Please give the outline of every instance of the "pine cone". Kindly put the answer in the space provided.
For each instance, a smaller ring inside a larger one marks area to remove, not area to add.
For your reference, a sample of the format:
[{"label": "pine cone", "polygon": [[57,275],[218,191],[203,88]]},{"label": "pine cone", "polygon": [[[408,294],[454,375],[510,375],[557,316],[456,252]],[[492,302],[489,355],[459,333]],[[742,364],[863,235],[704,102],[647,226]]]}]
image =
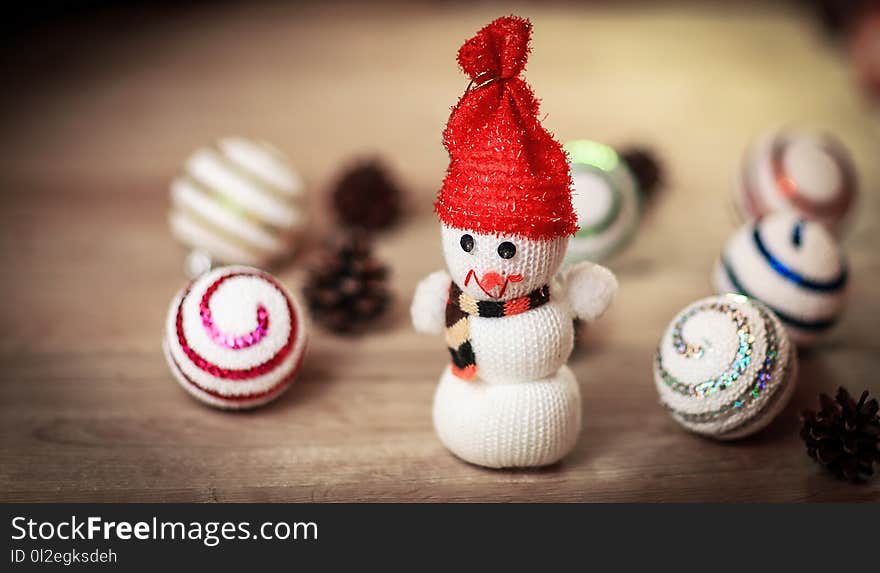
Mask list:
[{"label": "pine cone", "polygon": [[636,179],[640,189],[646,197],[651,197],[661,184],[663,180],[663,173],[661,164],[653,152],[649,149],[642,147],[631,147],[620,152],[620,156],[632,172]]},{"label": "pine cone", "polygon": [[844,387],[840,387],[834,400],[824,393],[819,396],[821,409],[818,413],[808,410],[803,412],[801,418],[803,423],[800,435],[806,444],[808,455],[835,474],[839,478],[844,478],[852,482],[860,482],[873,474],[873,463],[880,463],[880,418],[877,413],[880,406],[876,397],[868,401],[868,390],[864,391],[857,404]]},{"label": "pine cone", "polygon": [[806,0],[806,3],[811,4],[826,33],[833,38],[838,38],[846,35],[852,27],[853,23],[869,4],[868,0]]},{"label": "pine cone", "polygon": [[380,316],[386,309],[391,299],[386,280],[388,273],[387,268],[372,257],[370,244],[361,234],[345,238],[340,244],[326,248],[316,259],[311,267],[303,292],[314,320],[329,330],[343,335],[362,331],[367,324]]},{"label": "pine cone", "polygon": [[401,192],[380,163],[375,160],[355,166],[344,174],[333,192],[333,204],[338,217],[343,224],[350,228],[370,230],[380,230],[388,228],[398,221],[401,210]]}]

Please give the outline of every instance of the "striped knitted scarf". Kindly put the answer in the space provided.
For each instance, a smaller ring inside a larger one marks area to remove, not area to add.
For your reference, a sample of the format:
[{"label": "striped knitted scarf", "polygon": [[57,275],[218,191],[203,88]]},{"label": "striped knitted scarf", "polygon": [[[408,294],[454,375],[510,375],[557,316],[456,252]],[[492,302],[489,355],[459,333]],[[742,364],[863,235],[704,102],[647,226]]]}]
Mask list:
[{"label": "striped knitted scarf", "polygon": [[539,307],[548,302],[550,297],[549,286],[545,285],[524,296],[504,301],[479,301],[465,293],[452,281],[446,308],[446,341],[452,358],[451,371],[458,377],[464,380],[473,380],[476,375],[476,359],[470,339],[469,318],[473,316],[496,318],[516,315]]}]

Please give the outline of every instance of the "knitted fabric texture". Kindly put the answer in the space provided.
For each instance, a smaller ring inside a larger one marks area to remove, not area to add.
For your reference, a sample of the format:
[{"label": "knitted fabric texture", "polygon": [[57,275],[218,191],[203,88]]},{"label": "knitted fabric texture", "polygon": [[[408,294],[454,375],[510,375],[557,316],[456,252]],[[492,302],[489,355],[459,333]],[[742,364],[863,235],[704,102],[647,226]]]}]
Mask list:
[{"label": "knitted fabric texture", "polygon": [[[447,227],[442,225],[441,238],[445,263],[451,277],[467,294],[479,300],[501,300],[524,296],[548,283],[560,268],[570,239],[566,237],[549,240],[530,240],[509,236],[486,235]],[[499,256],[498,249],[505,243],[509,243],[517,250],[514,256],[506,259]],[[470,251],[465,251],[460,243],[466,234],[474,243]]]},{"label": "knitted fabric texture", "polygon": [[470,316],[476,316],[491,318],[499,318],[520,314],[539,307],[547,303],[550,298],[549,286],[544,286],[527,295],[504,301],[479,301],[466,294],[454,282],[450,284],[449,298],[446,308],[446,339],[452,359],[451,367],[453,374],[465,380],[473,380],[477,372],[476,360],[470,338]]},{"label": "knitted fabric texture", "polygon": [[452,111],[443,139],[451,161],[434,209],[440,217],[443,252],[448,272],[436,272],[418,284],[411,308],[414,327],[421,332],[441,333],[444,329],[453,363],[444,370],[434,398],[434,426],[443,444],[463,460],[489,467],[531,467],[555,463],[574,447],[580,431],[581,404],[577,380],[565,364],[573,349],[573,318],[596,319],[609,304],[617,285],[612,273],[580,265],[569,281],[576,293],[556,278],[571,235],[578,229],[571,196],[571,178],[565,152],[537,120],[538,104],[531,89],[519,76],[525,65],[531,29],[529,22],[513,16],[492,21],[459,50],[459,64],[473,81]]},{"label": "knitted fabric texture", "polygon": [[758,299],[770,308],[784,324],[793,340],[800,345],[807,345],[818,341],[832,329],[843,311],[848,277],[847,267],[841,250],[833,236],[819,223],[803,220],[792,212],[781,212],[742,227],[728,241],[715,267],[713,278],[716,293],[734,292]]},{"label": "knitted fabric texture", "polygon": [[557,462],[573,449],[580,433],[582,407],[578,384],[569,368],[564,365],[550,376],[525,383],[503,384],[489,384],[461,380],[448,369],[443,374],[434,396],[433,413],[434,426],[442,443],[458,457],[472,463],[493,468],[542,466]]},{"label": "knitted fabric texture", "polygon": [[788,402],[795,386],[797,362],[795,351],[778,319],[763,304],[739,295],[724,295],[699,300],[681,311],[672,321],[660,341],[655,359],[654,372],[655,385],[661,400],[677,422],[690,431],[720,439],[735,439],[752,434],[769,424]]},{"label": "knitted fabric texture", "polygon": [[560,145],[543,127],[537,117],[539,106],[532,89],[519,76],[526,64],[532,27],[529,21],[511,16],[493,21],[462,46],[458,54],[459,65],[473,82],[453,109],[444,134],[444,144],[450,155],[450,165],[434,208],[441,221],[451,227],[479,232],[514,235],[535,239],[546,239],[570,235],[577,230],[576,216],[571,204],[571,179],[566,156]]},{"label": "knitted fabric texture", "polygon": [[223,267],[207,273],[182,290],[171,304],[166,324],[164,348],[170,369],[184,390],[205,404],[226,409],[241,409],[259,406],[277,398],[286,390],[298,373],[305,351],[308,328],[301,305],[284,287],[268,274],[250,267]]}]

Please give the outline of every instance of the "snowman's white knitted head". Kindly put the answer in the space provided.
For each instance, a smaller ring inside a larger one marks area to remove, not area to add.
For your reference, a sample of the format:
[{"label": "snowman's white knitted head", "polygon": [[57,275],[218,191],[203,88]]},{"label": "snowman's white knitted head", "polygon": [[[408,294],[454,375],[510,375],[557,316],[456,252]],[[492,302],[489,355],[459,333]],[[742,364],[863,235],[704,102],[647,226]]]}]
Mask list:
[{"label": "snowman's white knitted head", "polygon": [[467,294],[478,300],[507,300],[525,295],[551,282],[564,257],[569,239],[567,236],[548,239],[529,239],[518,236],[482,234],[441,225],[444,257],[452,280]]}]

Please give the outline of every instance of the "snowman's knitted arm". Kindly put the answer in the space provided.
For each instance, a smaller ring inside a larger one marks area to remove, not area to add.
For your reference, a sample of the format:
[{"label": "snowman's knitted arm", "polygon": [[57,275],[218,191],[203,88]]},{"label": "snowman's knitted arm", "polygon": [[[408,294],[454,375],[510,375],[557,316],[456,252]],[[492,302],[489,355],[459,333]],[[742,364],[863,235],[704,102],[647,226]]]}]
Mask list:
[{"label": "snowman's knitted arm", "polygon": [[445,311],[451,282],[451,278],[446,271],[441,270],[430,274],[420,282],[417,286],[410,309],[413,325],[416,330],[423,333],[438,334],[442,333],[445,326]]},{"label": "snowman's knitted arm", "polygon": [[617,279],[611,271],[604,267],[585,261],[572,266],[566,271],[564,278],[564,286],[569,303],[576,317],[586,321],[591,321],[597,319],[605,312],[612,302],[618,289]]}]

